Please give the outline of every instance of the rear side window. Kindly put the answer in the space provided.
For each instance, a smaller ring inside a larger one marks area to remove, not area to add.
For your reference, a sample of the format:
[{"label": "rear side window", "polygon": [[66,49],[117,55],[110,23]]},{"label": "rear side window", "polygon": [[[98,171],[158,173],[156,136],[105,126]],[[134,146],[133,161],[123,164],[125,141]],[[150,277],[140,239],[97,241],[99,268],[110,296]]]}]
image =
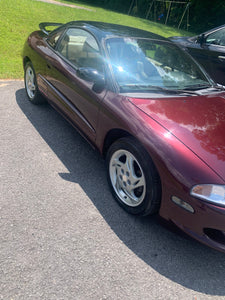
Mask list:
[{"label": "rear side window", "polygon": [[69,28],[63,37],[60,41],[57,49],[59,53],[72,63],[78,67],[88,67],[93,68],[102,73],[103,67],[103,62],[99,47],[94,37],[88,32],[84,30],[76,28]]},{"label": "rear side window", "polygon": [[63,31],[58,31],[60,32],[56,32],[56,33],[49,36],[47,40],[48,44],[53,48],[55,48],[58,40],[61,35]]},{"label": "rear side window", "polygon": [[206,39],[206,43],[208,44],[212,44],[217,45],[225,46],[225,28],[223,28],[219,30],[208,35]]}]

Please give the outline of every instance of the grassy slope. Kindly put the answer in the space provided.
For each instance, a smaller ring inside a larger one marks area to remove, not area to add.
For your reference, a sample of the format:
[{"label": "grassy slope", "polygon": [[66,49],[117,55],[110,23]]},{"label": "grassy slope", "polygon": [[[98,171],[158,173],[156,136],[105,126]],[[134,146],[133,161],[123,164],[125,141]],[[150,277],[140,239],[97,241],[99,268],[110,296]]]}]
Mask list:
[{"label": "grassy slope", "polygon": [[[188,33],[145,20],[113,12],[96,7],[89,7],[96,11],[94,12],[66,7],[40,2],[33,0],[12,0],[8,1],[4,0],[0,0],[0,78],[22,78],[23,74],[21,56],[21,51],[26,38],[29,34],[31,32],[38,29],[38,24],[41,22],[60,22],[65,23],[74,20],[91,20],[121,24],[135,27],[147,30],[162,35],[166,37],[174,35],[184,35]],[[78,0],[73,4],[81,5]]]}]

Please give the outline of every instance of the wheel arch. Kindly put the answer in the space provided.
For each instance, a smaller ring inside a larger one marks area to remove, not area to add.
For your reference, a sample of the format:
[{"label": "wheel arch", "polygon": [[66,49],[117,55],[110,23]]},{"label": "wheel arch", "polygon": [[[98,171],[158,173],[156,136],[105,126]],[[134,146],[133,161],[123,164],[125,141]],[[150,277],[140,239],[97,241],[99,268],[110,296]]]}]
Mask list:
[{"label": "wheel arch", "polygon": [[23,68],[25,69],[26,64],[29,62],[31,62],[30,58],[27,56],[26,55],[23,59]]},{"label": "wheel arch", "polygon": [[104,159],[105,159],[108,150],[112,144],[121,138],[128,137],[130,137],[140,144],[140,145],[144,150],[150,157],[153,161],[154,163],[154,159],[152,157],[151,153],[149,153],[149,152],[143,143],[134,135],[133,135],[129,132],[123,129],[117,128],[113,128],[115,129],[112,129],[108,132],[107,133],[104,139],[102,150],[101,152]]},{"label": "wheel arch", "polygon": [[113,143],[117,140],[124,137],[131,137],[136,138],[130,134],[130,133],[126,131],[121,129],[117,129],[115,128],[110,130],[105,137],[102,149],[102,155],[105,160],[106,156],[108,150]]}]

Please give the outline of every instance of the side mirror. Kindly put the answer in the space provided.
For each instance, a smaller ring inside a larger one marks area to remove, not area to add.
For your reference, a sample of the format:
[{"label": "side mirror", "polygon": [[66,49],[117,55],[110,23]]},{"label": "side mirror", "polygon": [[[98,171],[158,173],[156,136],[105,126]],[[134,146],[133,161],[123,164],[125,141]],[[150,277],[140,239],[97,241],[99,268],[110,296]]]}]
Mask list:
[{"label": "side mirror", "polygon": [[79,77],[89,82],[93,82],[94,83],[92,89],[93,91],[97,93],[101,93],[103,90],[105,86],[105,79],[104,75],[97,70],[93,68],[87,67],[82,67],[78,69],[77,73]]},{"label": "side mirror", "polygon": [[199,43],[201,47],[205,42],[205,36],[206,35],[202,34],[200,35],[199,35],[197,39],[197,43]]}]

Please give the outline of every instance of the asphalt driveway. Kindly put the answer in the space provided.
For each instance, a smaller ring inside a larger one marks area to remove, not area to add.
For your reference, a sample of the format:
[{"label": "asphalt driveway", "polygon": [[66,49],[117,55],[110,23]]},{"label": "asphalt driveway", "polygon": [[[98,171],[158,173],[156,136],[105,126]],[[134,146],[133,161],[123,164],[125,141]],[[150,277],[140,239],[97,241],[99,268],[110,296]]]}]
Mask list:
[{"label": "asphalt driveway", "polygon": [[161,299],[225,299],[225,254],[217,252],[170,230],[161,225],[157,218],[138,218],[127,215],[113,200],[107,184],[103,160],[75,130],[53,109],[49,105],[35,106],[27,102],[22,81],[0,81],[0,87],[0,295],[0,299],[8,300],[27,299]]}]

